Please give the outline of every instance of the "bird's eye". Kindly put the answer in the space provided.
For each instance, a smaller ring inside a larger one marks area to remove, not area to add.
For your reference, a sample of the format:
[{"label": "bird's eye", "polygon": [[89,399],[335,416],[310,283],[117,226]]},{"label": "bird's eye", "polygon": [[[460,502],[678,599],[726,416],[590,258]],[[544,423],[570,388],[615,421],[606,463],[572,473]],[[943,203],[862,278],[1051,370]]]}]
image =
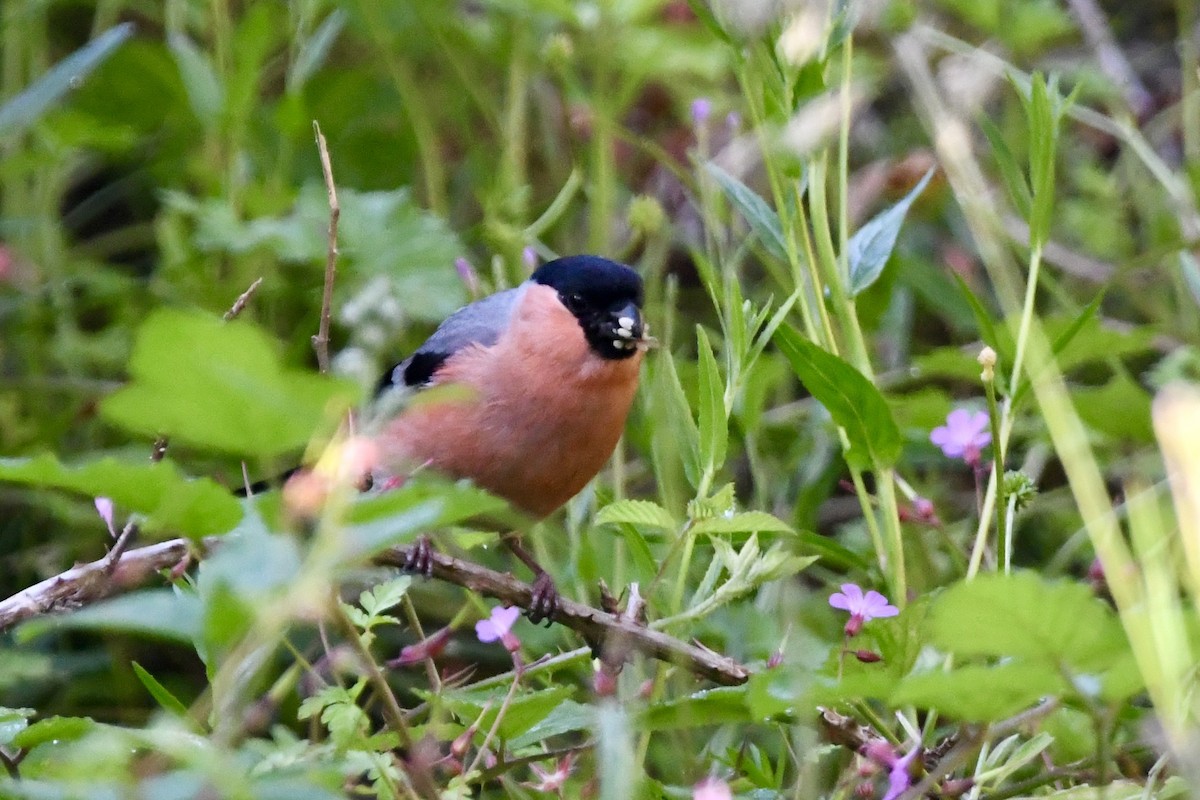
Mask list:
[{"label": "bird's eye", "polygon": [[578,293],[571,293],[566,296],[564,300],[566,307],[573,312],[581,311],[584,307],[584,299],[582,295]]}]

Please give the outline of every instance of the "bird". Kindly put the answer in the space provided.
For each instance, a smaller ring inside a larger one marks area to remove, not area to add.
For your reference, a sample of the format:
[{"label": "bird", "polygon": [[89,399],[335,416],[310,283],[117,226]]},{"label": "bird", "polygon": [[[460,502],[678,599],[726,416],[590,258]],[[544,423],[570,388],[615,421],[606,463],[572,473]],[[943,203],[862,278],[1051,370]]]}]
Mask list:
[{"label": "bird", "polygon": [[[516,287],[487,296],[454,312],[409,356],[385,372],[377,388],[378,404],[387,409],[389,396],[409,397],[396,414],[373,421],[371,437],[378,449],[374,485],[427,468],[454,479],[467,478],[537,521],[550,515],[578,493],[604,467],[620,439],[635,396],[643,355],[652,343],[642,317],[643,279],[630,267],[597,255],[574,255],[547,261]],[[511,536],[504,541],[535,573],[531,620],[548,619],[558,601],[551,577]]]}]

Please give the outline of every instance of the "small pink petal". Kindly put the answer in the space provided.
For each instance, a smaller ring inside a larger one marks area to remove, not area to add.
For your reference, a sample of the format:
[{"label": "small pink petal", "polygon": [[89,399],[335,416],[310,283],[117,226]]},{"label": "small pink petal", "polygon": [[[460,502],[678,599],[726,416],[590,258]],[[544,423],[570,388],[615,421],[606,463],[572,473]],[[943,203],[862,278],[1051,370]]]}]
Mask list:
[{"label": "small pink petal", "polygon": [[725,781],[715,777],[709,777],[693,786],[693,800],[732,800],[732,790]]},{"label": "small pink petal", "polygon": [[94,503],[98,514],[105,523],[110,535],[115,538],[116,534],[114,522],[114,504],[110,497],[96,497]]}]

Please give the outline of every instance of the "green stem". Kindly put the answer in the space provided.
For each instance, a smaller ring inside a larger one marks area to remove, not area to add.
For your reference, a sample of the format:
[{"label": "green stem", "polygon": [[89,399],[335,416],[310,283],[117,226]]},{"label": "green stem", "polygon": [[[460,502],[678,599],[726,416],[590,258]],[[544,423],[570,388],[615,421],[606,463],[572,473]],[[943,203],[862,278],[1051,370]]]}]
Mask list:
[{"label": "green stem", "polygon": [[1001,420],[997,401],[994,374],[989,378],[985,378],[984,383],[988,406],[989,420],[993,444],[993,469],[989,484],[995,482],[997,496],[995,502],[997,541],[998,539],[998,562],[1004,565],[1004,572],[1008,574],[1008,566],[1010,559],[1009,545],[1006,534],[1006,506],[1003,491],[1003,478],[1005,471],[1005,443],[1001,436]]}]

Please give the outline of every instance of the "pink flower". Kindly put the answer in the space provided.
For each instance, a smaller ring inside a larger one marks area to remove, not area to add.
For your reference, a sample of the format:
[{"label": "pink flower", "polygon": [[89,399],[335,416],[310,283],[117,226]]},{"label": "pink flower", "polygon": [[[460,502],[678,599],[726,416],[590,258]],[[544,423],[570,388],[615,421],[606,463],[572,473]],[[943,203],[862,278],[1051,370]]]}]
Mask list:
[{"label": "pink flower", "polygon": [[844,629],[846,636],[851,637],[858,633],[864,623],[872,619],[896,616],[900,611],[889,603],[885,596],[873,590],[868,591],[865,595],[858,585],[851,583],[841,584],[841,591],[831,595],[829,603],[833,608],[848,611],[851,616]]},{"label": "pink flower", "polygon": [[510,652],[516,652],[520,647],[520,641],[510,630],[520,615],[520,609],[516,607],[502,607],[498,606],[493,608],[489,619],[478,621],[475,626],[478,640],[486,644],[500,640]]},{"label": "pink flower", "polygon": [[470,295],[475,298],[479,297],[482,293],[482,289],[478,275],[469,260],[463,257],[455,258],[455,268],[458,275],[466,287]]},{"label": "pink flower", "polygon": [[955,409],[947,416],[946,425],[935,428],[930,435],[930,441],[941,449],[948,458],[960,458],[969,465],[978,466],[982,449],[991,442],[990,423],[988,413],[981,411],[971,412],[965,409]]},{"label": "pink flower", "polygon": [[522,252],[522,259],[524,264],[530,272],[534,271],[538,264],[538,256],[536,250],[531,246],[526,246]]},{"label": "pink flower", "polygon": [[888,789],[883,800],[895,800],[912,786],[912,777],[911,765],[920,751],[920,747],[914,747],[907,755],[895,759],[890,767],[888,781]]},{"label": "pink flower", "polygon": [[709,118],[712,110],[712,104],[709,99],[701,97],[694,100],[691,105],[691,115],[693,123],[698,126],[704,125]]},{"label": "pink flower", "polygon": [[110,534],[113,538],[117,537],[114,524],[114,504],[110,497],[96,497],[94,503],[98,514],[105,523]]},{"label": "pink flower", "polygon": [[404,647],[397,658],[390,660],[385,664],[390,668],[394,668],[422,663],[426,660],[439,656],[449,642],[452,634],[451,628],[445,627],[424,639]]},{"label": "pink flower", "polygon": [[730,786],[723,780],[714,776],[710,776],[696,784],[693,788],[693,800],[732,800],[732,792]]},{"label": "pink flower", "polygon": [[530,764],[531,770],[538,779],[537,783],[524,783],[523,785],[536,791],[560,793],[571,771],[574,754],[569,754],[557,762],[554,770],[547,770],[536,764]]}]

